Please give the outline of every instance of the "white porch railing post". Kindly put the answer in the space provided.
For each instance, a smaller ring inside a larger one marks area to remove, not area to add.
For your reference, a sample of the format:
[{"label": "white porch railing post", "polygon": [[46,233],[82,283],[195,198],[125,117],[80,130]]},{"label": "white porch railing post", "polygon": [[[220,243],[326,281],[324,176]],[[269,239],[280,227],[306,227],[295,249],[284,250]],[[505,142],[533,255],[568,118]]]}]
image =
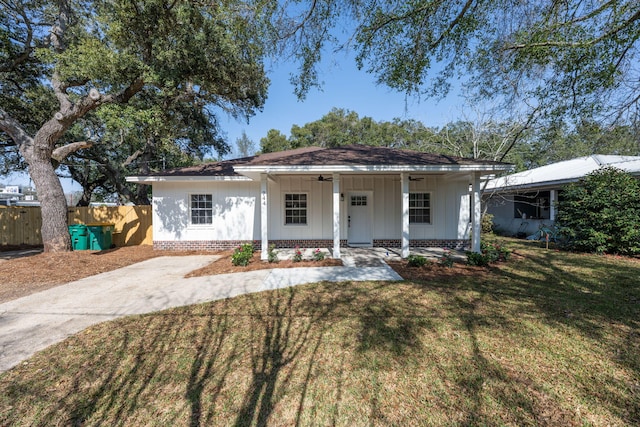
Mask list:
[{"label": "white porch railing post", "polygon": [[555,223],[556,215],[557,192],[557,190],[550,190],[550,198],[549,202],[550,206],[550,221]]},{"label": "white porch railing post", "polygon": [[480,177],[479,173],[475,173],[473,177],[472,187],[472,252],[481,253],[481,207],[480,184]]},{"label": "white porch railing post", "polygon": [[407,258],[409,255],[409,246],[410,242],[409,235],[409,182],[407,173],[401,173],[402,204],[402,213],[401,218],[402,224],[401,228],[402,232],[401,253],[402,258]]},{"label": "white porch railing post", "polygon": [[340,249],[340,176],[338,173],[334,173],[333,176],[333,257],[337,259],[341,258]]},{"label": "white porch railing post", "polygon": [[268,236],[268,180],[267,182],[268,177],[266,173],[261,173],[261,197],[260,201],[261,221],[261,260],[268,260],[268,249],[269,245]]}]

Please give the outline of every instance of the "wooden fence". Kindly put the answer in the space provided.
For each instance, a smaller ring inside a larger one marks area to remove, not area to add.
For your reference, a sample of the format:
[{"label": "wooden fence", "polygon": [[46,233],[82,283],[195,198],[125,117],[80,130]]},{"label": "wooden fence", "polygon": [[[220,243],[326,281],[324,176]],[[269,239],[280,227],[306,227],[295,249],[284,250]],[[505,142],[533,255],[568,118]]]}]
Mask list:
[{"label": "wooden fence", "polygon": [[[120,206],[116,207],[68,207],[68,224],[90,224],[103,223],[116,224],[112,238],[112,243],[118,246],[152,245],[152,213],[151,206]],[[0,245],[42,245],[40,230],[42,222],[40,207],[6,207],[0,206]]]}]

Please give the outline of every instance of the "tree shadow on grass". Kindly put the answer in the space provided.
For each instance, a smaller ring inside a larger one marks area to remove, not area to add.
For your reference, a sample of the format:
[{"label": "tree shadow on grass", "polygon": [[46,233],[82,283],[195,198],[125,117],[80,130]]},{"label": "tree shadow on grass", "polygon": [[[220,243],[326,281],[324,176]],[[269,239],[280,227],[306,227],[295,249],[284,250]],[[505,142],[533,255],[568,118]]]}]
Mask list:
[{"label": "tree shadow on grass", "polygon": [[[638,373],[637,355],[628,354],[638,346],[636,310],[638,285],[627,285],[604,293],[600,278],[585,278],[561,265],[552,255],[540,255],[523,266],[537,270],[537,283],[517,267],[501,269],[481,281],[468,276],[445,283],[326,283],[247,295],[234,299],[128,319],[94,327],[111,333],[107,348],[87,330],[57,348],[76,347],[76,353],[52,358],[43,376],[53,376],[69,382],[60,398],[43,411],[40,424],[109,424],[116,420],[122,424],[134,422],[141,412],[168,410],[154,406],[154,393],[166,393],[165,384],[180,390],[171,398],[178,400],[176,413],[163,414],[163,422],[199,426],[219,423],[220,411],[226,411],[228,424],[261,426],[289,422],[293,425],[321,424],[334,425],[344,423],[346,413],[354,417],[353,401],[361,402],[367,411],[356,412],[366,424],[402,424],[388,403],[389,376],[415,373],[406,366],[429,370],[439,375],[446,399],[454,400],[438,407],[439,413],[459,425],[498,424],[495,413],[487,412],[490,403],[503,409],[501,421],[507,424],[571,424],[572,413],[559,404],[530,369],[522,372],[490,351],[487,334],[508,334],[530,341],[527,333],[535,334],[521,317],[530,315],[555,328],[573,328],[588,337],[603,341],[613,352],[614,346],[627,346],[615,361]],[[613,400],[598,403],[631,425],[638,421],[638,400],[615,390],[626,385],[614,382],[607,385]],[[30,395],[37,401],[52,401],[37,380],[16,381],[11,396]],[[599,326],[609,321],[619,322],[630,328],[622,343],[612,342]],[[635,274],[636,270],[610,273],[613,280],[624,281]],[[410,407],[406,415],[419,423],[426,412]],[[407,396],[408,405],[424,405],[423,396]],[[457,341],[446,344],[452,332],[460,336]],[[435,399],[439,398],[428,387],[421,390]],[[318,404],[320,393],[331,394]],[[595,271],[607,271],[604,266],[594,265]],[[594,390],[584,383],[586,396]],[[162,395],[166,406],[175,404]],[[321,422],[315,419],[320,406]],[[323,353],[330,347],[336,354]]]},{"label": "tree shadow on grass", "polygon": [[[489,425],[496,421],[486,414],[492,412],[486,408],[491,404],[486,400],[489,396],[497,405],[507,408],[508,422],[517,425],[558,425],[569,426],[578,425],[574,412],[565,409],[544,391],[544,384],[535,383],[527,373],[517,371],[487,355],[483,348],[482,341],[478,335],[478,329],[491,322],[485,315],[477,313],[478,306],[482,305],[484,300],[489,297],[486,293],[482,293],[473,298],[455,296],[449,302],[451,311],[459,317],[467,336],[468,348],[459,350],[469,356],[461,359],[464,364],[459,367],[461,373],[455,381],[457,389],[455,394],[466,397],[459,400],[468,402],[459,424],[466,425]],[[500,333],[498,328],[494,333]]]},{"label": "tree shadow on grass", "polygon": [[[515,301],[515,304],[503,304],[503,313],[475,315],[471,304],[463,318],[472,340],[476,341],[474,329],[489,321],[496,329],[503,328],[507,331],[522,327],[520,322],[513,321],[524,316],[542,317],[544,323],[557,330],[572,329],[599,347],[605,347],[611,361],[616,364],[636,378],[640,377],[640,280],[640,264],[626,262],[617,264],[615,258],[562,253],[542,250],[526,254],[526,261],[512,263],[492,270],[495,274],[493,280],[460,286],[481,293],[483,299],[488,297],[503,301]],[[584,399],[597,402],[630,424],[640,423],[640,399],[638,386],[610,376],[600,379],[597,386],[591,380],[575,376]],[[568,422],[559,408],[554,408],[550,397],[540,389],[543,384],[533,385],[536,401],[526,398],[518,406],[533,408],[532,415],[549,414],[560,418],[556,422],[564,424]],[[474,362],[484,381],[492,376],[507,374],[511,379],[515,373],[495,371],[492,366],[497,366],[474,352]],[[519,396],[518,392],[513,390],[509,396]],[[602,393],[598,388],[607,388],[607,393]],[[523,384],[531,383],[526,377]],[[518,379],[514,378],[512,384],[517,384]],[[542,403],[545,407],[534,408]],[[587,276],[585,270],[593,273]],[[461,301],[458,306],[465,307]],[[523,329],[523,339],[526,333]]]},{"label": "tree shadow on grass", "polygon": [[288,388],[294,376],[304,371],[304,379],[301,386],[300,395],[296,416],[296,424],[300,426],[310,379],[315,366],[319,348],[326,330],[331,326],[328,320],[332,313],[353,298],[348,292],[340,293],[338,298],[324,299],[321,293],[313,294],[307,292],[300,295],[294,287],[267,293],[251,295],[251,346],[250,350],[251,380],[242,400],[241,408],[235,420],[234,426],[256,425],[261,426],[268,425],[273,409]]}]

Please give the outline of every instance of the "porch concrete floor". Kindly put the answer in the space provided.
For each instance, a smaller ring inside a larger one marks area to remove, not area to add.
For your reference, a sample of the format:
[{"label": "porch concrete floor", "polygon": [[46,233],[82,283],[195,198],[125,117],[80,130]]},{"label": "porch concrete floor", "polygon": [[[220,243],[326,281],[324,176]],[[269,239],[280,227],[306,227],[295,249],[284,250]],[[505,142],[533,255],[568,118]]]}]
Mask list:
[{"label": "porch concrete floor", "polygon": [[[346,248],[341,248],[341,258],[345,266],[352,267],[378,267],[386,264],[386,261],[397,261],[401,260],[401,250],[397,248],[385,248],[381,247],[369,248],[359,248],[350,247]],[[420,255],[430,260],[436,260],[440,258],[444,252],[444,249],[432,247],[433,248],[410,248],[410,254]],[[292,259],[296,249],[283,248],[276,250],[279,259],[284,260]],[[318,248],[301,248],[302,255],[303,259],[313,259],[314,254]],[[463,251],[452,250],[451,253],[454,260],[463,262],[467,259]],[[320,251],[324,253],[327,258],[333,258],[333,249],[325,248],[319,248]]]}]

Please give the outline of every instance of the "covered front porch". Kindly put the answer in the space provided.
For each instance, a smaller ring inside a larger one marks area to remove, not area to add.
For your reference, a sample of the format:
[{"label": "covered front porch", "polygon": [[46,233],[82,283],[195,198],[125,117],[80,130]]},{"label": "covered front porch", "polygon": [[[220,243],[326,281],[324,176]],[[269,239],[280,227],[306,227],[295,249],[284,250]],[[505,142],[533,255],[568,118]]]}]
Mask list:
[{"label": "covered front porch", "polygon": [[411,246],[422,249],[439,248],[480,250],[481,209],[480,204],[480,172],[456,173],[429,173],[407,170],[394,173],[387,171],[322,171],[321,175],[311,174],[306,170],[293,174],[290,167],[285,171],[262,171],[258,174],[237,168],[240,173],[260,182],[259,218],[261,258],[266,261],[270,244],[280,248],[309,247],[328,247],[333,258],[342,258],[342,251],[350,247],[381,248],[402,258],[408,258]]}]

